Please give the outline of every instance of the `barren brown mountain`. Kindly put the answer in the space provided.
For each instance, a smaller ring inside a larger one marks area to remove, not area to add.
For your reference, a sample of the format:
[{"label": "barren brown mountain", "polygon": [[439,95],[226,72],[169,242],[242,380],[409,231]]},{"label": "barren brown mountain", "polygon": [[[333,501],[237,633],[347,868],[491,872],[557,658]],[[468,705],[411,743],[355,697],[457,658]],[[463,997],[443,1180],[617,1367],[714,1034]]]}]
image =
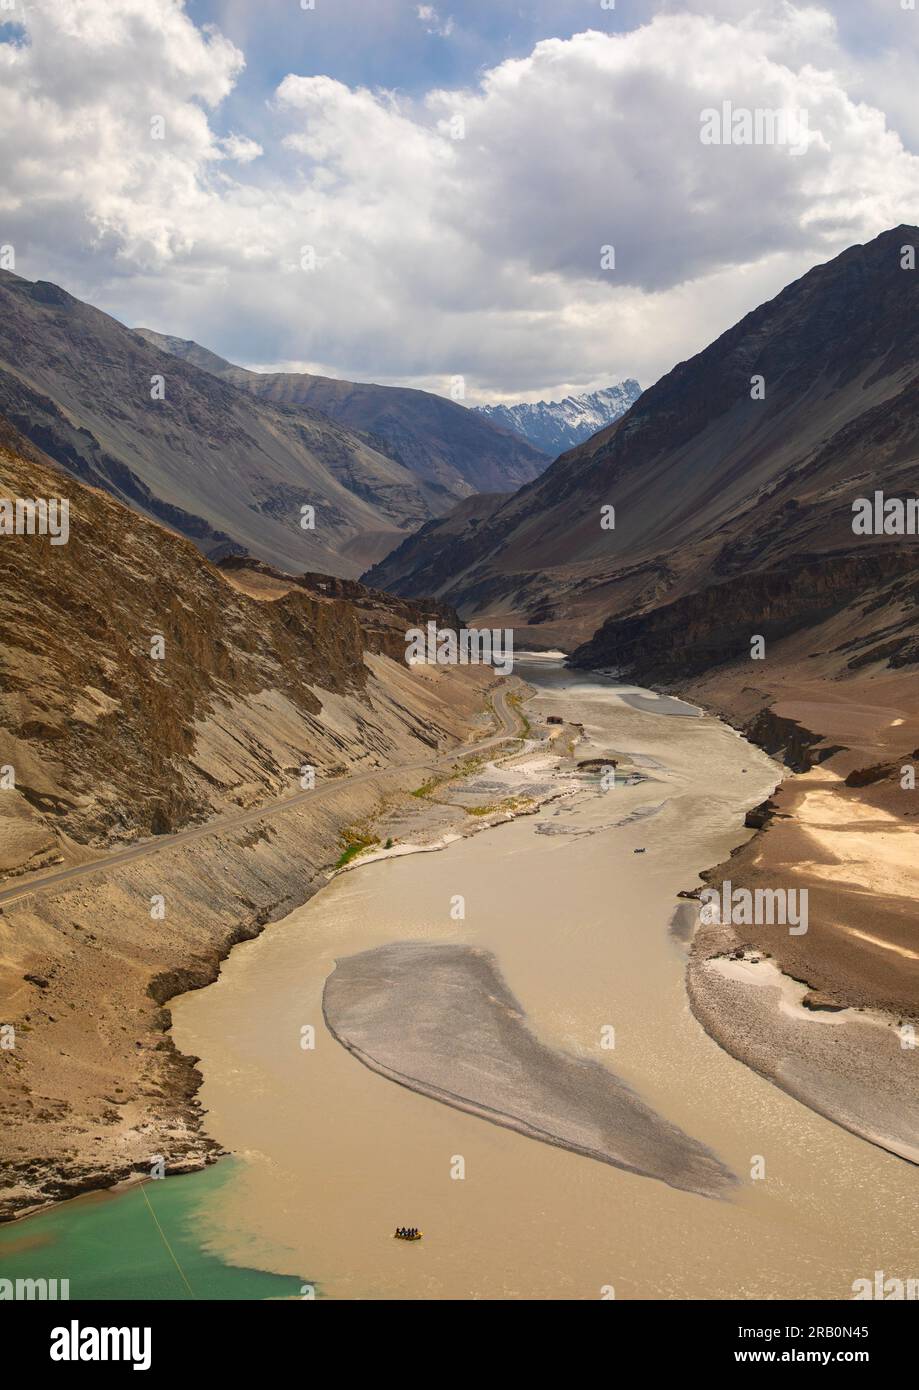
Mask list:
[{"label": "barren brown mountain", "polygon": [[[418,477],[387,448],[311,409],[268,403],[150,345],[114,319],[47,282],[33,282],[0,271],[0,411],[62,469],[108,491],[137,510],[191,538],[211,558],[244,551],[293,572],[310,568],[353,577],[442,507],[441,493]],[[304,505],[314,509],[313,526],[302,525]]]},{"label": "barren brown mountain", "polygon": [[[519,640],[570,648],[589,639],[604,620],[648,614],[666,604],[687,598],[681,617],[694,611],[691,596],[742,580],[752,616],[773,604],[783,576],[790,582],[778,626],[785,632],[847,602],[854,578],[847,556],[876,576],[909,570],[916,545],[893,537],[854,537],[851,502],[874,488],[909,495],[919,441],[919,273],[901,269],[901,247],[919,244],[919,229],[903,226],[816,268],[648,390],[621,420],[556,461],[542,476],[502,502],[472,509],[464,529],[452,518],[430,523],[367,573],[367,581],[398,593],[434,592],[448,596],[465,614],[513,625]],[[737,649],[721,601],[711,601],[711,621],[678,651],[669,643],[669,660],[683,670],[733,655]],[[603,529],[602,507],[615,507],[615,529]],[[584,660],[609,657],[599,637]]]},{"label": "barren brown mountain", "polygon": [[472,493],[499,490],[508,492],[538,476],[549,463],[549,456],[511,430],[454,401],[432,393],[410,388],[353,382],[303,373],[253,372],[229,362],[194,342],[140,328],[135,331],[146,341],[200,367],[266,401],[287,407],[318,411],[345,426],[364,433],[407,466],[428,488],[427,497],[435,514],[441,514]]}]

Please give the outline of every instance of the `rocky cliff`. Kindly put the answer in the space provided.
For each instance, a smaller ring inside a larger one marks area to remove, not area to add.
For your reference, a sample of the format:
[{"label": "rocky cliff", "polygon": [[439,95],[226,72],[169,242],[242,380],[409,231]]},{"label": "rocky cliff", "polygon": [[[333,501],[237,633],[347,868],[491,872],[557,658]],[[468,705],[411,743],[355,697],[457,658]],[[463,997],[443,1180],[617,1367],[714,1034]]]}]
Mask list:
[{"label": "rocky cliff", "polygon": [[756,638],[762,638],[765,662],[775,643],[797,632],[809,633],[818,647],[816,631],[824,621],[843,613],[848,615],[847,639],[835,648],[839,676],[875,664],[897,667],[919,664],[919,554],[908,544],[850,554],[804,559],[786,569],[768,570],[721,582],[630,617],[608,619],[591,640],[576,649],[571,664],[586,668],[607,667],[654,684],[683,683],[722,665],[759,660],[752,652]]}]

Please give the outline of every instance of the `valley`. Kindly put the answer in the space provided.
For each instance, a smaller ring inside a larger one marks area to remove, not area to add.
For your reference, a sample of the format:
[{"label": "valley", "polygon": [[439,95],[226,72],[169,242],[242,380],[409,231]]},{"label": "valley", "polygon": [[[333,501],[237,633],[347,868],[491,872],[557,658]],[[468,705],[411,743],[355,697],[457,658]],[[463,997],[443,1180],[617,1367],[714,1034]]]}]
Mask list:
[{"label": "valley", "polygon": [[[919,572],[908,523],[919,430],[919,340],[895,250],[919,230],[902,226],[815,269],[627,404],[622,415],[555,460],[489,418],[422,391],[241,368],[189,340],[128,328],[50,284],[0,272],[0,486],[8,498],[53,498],[68,528],[13,527],[0,547],[0,768],[0,985],[8,1083],[1,1102],[0,1277],[19,1278],[45,1237],[95,1297],[110,1298],[149,1259],[150,1212],[185,1223],[176,1239],[195,1277],[224,1297],[507,1298],[848,1298],[876,1265],[908,1268],[912,1167],[919,1159],[916,757]],[[87,1266],[80,1251],[123,1210],[131,1233],[123,1255]],[[858,498],[900,498],[902,527],[885,506],[854,526]],[[407,1222],[426,1232],[411,1264],[391,1231]],[[168,1270],[150,1297],[179,1298]],[[485,1257],[463,1232],[493,1232]]]},{"label": "valley", "polygon": [[[486,499],[464,516],[428,523],[364,576],[399,593],[437,593],[477,622],[512,625],[520,643],[567,649],[574,669],[608,672],[678,694],[726,720],[794,772],[755,815],[758,837],[706,877],[716,889],[726,877],[748,889],[811,890],[808,932],[770,936],[768,955],[783,973],[841,1010],[881,1009],[913,1021],[919,1008],[912,909],[919,891],[915,794],[908,786],[919,745],[914,678],[919,654],[919,566],[914,541],[895,527],[857,526],[859,500],[879,490],[909,511],[919,442],[919,352],[915,330],[915,281],[903,268],[902,247],[919,242],[919,228],[903,225],[816,268],[644,392],[624,417],[554,463],[543,476],[508,498]],[[688,978],[693,1006],[711,1034],[744,1060],[819,1108],[821,1087],[807,1035],[790,1028],[780,1048],[749,1025],[758,996],[740,977],[726,982],[710,964],[726,952],[763,949],[757,926],[715,924],[698,929]],[[886,1119],[916,1090],[914,1051],[908,1045],[870,1064]],[[911,1117],[901,1128],[898,1152],[915,1152]],[[604,505],[615,505],[615,529],[600,526]]]}]

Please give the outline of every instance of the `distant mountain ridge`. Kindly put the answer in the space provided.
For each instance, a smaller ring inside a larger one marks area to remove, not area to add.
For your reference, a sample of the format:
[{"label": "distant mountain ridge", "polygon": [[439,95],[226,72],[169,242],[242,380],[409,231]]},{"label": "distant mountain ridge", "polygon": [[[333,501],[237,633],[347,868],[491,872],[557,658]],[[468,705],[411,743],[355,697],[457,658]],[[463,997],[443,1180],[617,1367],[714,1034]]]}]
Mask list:
[{"label": "distant mountain ridge", "polygon": [[551,454],[540,450],[516,432],[452,400],[417,389],[347,381],[304,373],[262,373],[237,366],[194,342],[139,327],[135,331],[143,340],[266,401],[289,408],[308,408],[362,434],[409,469],[428,489],[428,499],[435,514],[445,514],[458,500],[478,492],[511,491],[538,476],[549,463]]},{"label": "distant mountain ridge", "polygon": [[263,401],[195,365],[167,355],[111,317],[55,285],[0,271],[0,413],[60,468],[188,537],[211,559],[242,551],[289,571],[316,570],[351,578],[444,508],[442,492],[423,481],[381,445],[314,410]]},{"label": "distant mountain ridge", "polygon": [[517,433],[551,457],[571,449],[625,414],[642,393],[638,380],[630,378],[611,386],[591,393],[566,397],[560,401],[474,407],[475,411],[491,421]]}]

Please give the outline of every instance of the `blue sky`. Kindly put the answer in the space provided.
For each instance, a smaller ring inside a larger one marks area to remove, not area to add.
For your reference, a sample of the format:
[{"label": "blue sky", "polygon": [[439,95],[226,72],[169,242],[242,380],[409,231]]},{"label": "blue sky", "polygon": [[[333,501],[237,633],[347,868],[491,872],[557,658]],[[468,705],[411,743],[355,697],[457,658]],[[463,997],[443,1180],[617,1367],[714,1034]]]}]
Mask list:
[{"label": "blue sky", "polygon": [[[567,38],[588,28],[609,32],[625,31],[659,12],[677,13],[684,7],[672,0],[620,0],[606,9],[600,0],[456,0],[427,7],[401,0],[315,0],[316,9],[303,11],[294,0],[190,0],[188,11],[198,24],[214,23],[246,53],[248,71],[238,90],[241,101],[257,101],[291,71],[307,75],[328,73],[351,85],[386,86],[417,96],[433,86],[460,86],[473,82],[480,71],[510,57],[524,57],[540,38]],[[830,6],[845,47],[866,57],[902,43],[908,54],[910,35],[905,26],[894,27],[900,0],[886,0],[873,7],[870,0],[844,0]],[[744,0],[735,5],[714,3],[707,7],[713,13],[752,11],[757,5]],[[433,19],[420,18],[419,9],[433,9]]]},{"label": "blue sky", "polygon": [[[597,0],[465,0],[427,5],[391,0],[316,0],[314,11],[280,0],[17,0],[16,23],[0,26],[0,122],[7,162],[0,194],[0,244],[14,246],[19,274],[55,280],[124,321],[195,339],[243,364],[413,385],[447,393],[461,377],[469,403],[559,396],[634,375],[645,386],[813,265],[900,222],[919,222],[919,14],[892,0],[619,0],[611,10]],[[807,148],[707,146],[700,141],[701,112],[724,102],[807,113]]]},{"label": "blue sky", "polygon": [[509,0],[461,0],[453,5],[408,3],[404,0],[315,0],[315,9],[301,9],[297,0],[190,0],[187,11],[199,25],[214,24],[245,53],[246,65],[231,95],[215,114],[213,125],[224,133],[241,127],[258,139],[271,128],[271,97],[287,74],[332,76],[349,86],[391,90],[419,102],[433,88],[460,88],[475,84],[482,72],[507,58],[525,57],[539,40],[549,37],[568,38],[588,27],[614,33],[634,21],[637,14],[663,7],[647,0],[622,0],[606,9],[599,0],[538,0],[528,4]]},{"label": "blue sky", "polygon": [[[351,86],[387,87],[417,98],[433,87],[459,87],[473,83],[482,72],[505,59],[525,56],[541,38],[568,38],[589,28],[615,34],[633,28],[659,13],[677,13],[692,7],[723,15],[755,11],[755,0],[714,0],[708,5],[686,7],[677,0],[612,0],[608,7],[600,0],[462,0],[425,6],[403,0],[315,0],[314,10],[302,10],[297,0],[189,0],[188,11],[198,24],[214,24],[246,53],[246,69],[221,119],[260,120],[260,108],[287,73],[332,75]],[[909,16],[900,10],[900,0],[838,0],[824,6],[836,22],[841,48],[859,63],[898,51],[904,73],[915,63],[919,37],[907,27]],[[425,19],[420,12],[431,10],[433,16]]]},{"label": "blue sky", "polygon": [[[199,23],[214,23],[246,53],[248,70],[237,90],[240,103],[257,103],[291,71],[305,75],[329,74],[352,86],[391,87],[417,97],[431,88],[462,86],[474,81],[480,71],[506,58],[526,55],[540,38],[566,38],[586,28],[616,31],[635,19],[636,6],[628,0],[619,0],[619,8],[603,9],[599,0],[536,0],[529,4],[511,0],[469,0],[425,6],[403,0],[316,0],[315,10],[302,10],[296,0],[191,0],[188,13]],[[432,9],[432,18],[419,17],[419,10]],[[652,7],[642,4],[637,7],[642,13]]]}]

